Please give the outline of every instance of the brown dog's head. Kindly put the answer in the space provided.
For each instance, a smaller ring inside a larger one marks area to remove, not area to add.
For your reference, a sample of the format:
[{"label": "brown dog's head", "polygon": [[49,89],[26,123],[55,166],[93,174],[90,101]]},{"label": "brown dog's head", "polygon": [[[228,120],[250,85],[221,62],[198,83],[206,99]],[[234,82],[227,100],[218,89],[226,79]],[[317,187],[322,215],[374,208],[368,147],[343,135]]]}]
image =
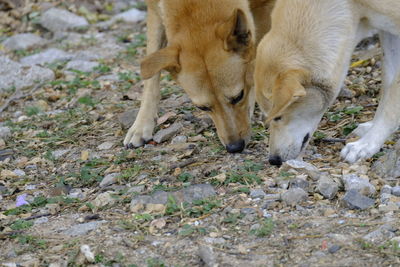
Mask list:
[{"label": "brown dog's head", "polygon": [[219,138],[226,147],[227,151],[233,153],[242,151],[249,139],[251,134],[250,121],[254,105],[254,96],[252,85],[254,46],[254,25],[247,6],[229,9],[229,1],[190,1],[193,5],[174,9],[173,13],[170,7],[163,6],[163,13],[168,41],[168,46],[144,58],[141,64],[141,73],[144,79],[148,79],[163,69],[169,70],[181,85],[197,107],[210,115],[216,126]]}]

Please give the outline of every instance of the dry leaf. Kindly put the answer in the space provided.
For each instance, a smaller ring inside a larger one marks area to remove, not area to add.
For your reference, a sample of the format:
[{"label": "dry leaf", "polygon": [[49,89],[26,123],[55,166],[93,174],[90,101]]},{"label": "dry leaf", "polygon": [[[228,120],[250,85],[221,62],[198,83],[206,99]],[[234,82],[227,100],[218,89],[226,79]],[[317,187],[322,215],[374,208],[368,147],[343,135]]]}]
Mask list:
[{"label": "dry leaf", "polygon": [[84,161],[88,160],[89,156],[89,151],[85,150],[81,151],[81,160]]}]

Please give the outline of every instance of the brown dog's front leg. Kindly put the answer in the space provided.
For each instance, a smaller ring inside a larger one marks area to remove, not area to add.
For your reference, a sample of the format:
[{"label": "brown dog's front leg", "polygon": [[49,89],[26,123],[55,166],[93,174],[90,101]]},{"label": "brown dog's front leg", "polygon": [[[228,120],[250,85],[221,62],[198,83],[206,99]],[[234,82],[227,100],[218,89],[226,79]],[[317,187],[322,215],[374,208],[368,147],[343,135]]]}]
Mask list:
[{"label": "brown dog's front leg", "polygon": [[[130,128],[123,142],[125,146],[130,148],[139,147],[143,145],[152,138],[158,111],[158,106],[160,99],[160,91],[159,87],[160,73],[158,73],[149,79],[144,81],[144,88],[141,105],[136,120]],[[158,11],[158,6],[150,1],[148,1],[147,34],[147,55],[155,52],[161,48],[164,42],[165,37],[163,24]]]}]

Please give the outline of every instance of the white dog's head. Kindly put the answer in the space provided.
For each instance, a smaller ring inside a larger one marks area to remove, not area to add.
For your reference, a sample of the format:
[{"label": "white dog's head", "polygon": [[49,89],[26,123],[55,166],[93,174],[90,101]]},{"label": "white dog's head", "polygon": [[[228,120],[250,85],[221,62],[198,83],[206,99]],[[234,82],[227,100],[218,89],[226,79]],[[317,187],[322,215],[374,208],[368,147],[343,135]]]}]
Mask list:
[{"label": "white dog's head", "polygon": [[297,158],[307,145],[317,127],[330,100],[329,90],[323,84],[312,81],[310,77],[309,72],[303,69],[294,69],[284,70],[279,68],[265,69],[265,63],[257,61],[256,63],[255,86],[257,101],[264,112],[268,115],[267,122],[269,125],[270,134],[269,145],[270,151],[269,162],[273,165],[281,165],[283,161]]}]

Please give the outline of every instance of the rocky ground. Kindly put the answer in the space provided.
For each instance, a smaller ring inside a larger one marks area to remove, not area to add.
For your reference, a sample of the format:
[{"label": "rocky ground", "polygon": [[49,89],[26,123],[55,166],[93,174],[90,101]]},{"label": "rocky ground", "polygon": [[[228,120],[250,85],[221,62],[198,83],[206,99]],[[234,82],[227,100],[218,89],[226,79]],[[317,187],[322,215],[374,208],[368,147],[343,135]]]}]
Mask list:
[{"label": "rocky ground", "polygon": [[4,266],[232,266],[397,266],[400,262],[400,234],[399,227],[400,187],[397,180],[400,176],[400,152],[399,133],[395,134],[372,159],[352,165],[342,162],[338,155],[345,141],[352,139],[351,132],[359,123],[372,119],[376,107],[381,80],[381,53],[379,43],[375,38],[364,41],[355,52],[353,62],[340,97],[325,115],[302,161],[289,161],[280,168],[272,167],[267,163],[268,133],[259,121],[260,115],[257,110],[253,124],[253,138],[244,153],[235,155],[227,154],[219,142],[210,119],[194,108],[188,98],[166,72],[162,76],[162,100],[155,140],[143,148],[128,151],[122,147],[122,140],[138,110],[143,83],[139,74],[138,61],[145,52],[145,5],[131,0],[105,1],[4,1],[0,2],[0,182],[0,263]]}]

